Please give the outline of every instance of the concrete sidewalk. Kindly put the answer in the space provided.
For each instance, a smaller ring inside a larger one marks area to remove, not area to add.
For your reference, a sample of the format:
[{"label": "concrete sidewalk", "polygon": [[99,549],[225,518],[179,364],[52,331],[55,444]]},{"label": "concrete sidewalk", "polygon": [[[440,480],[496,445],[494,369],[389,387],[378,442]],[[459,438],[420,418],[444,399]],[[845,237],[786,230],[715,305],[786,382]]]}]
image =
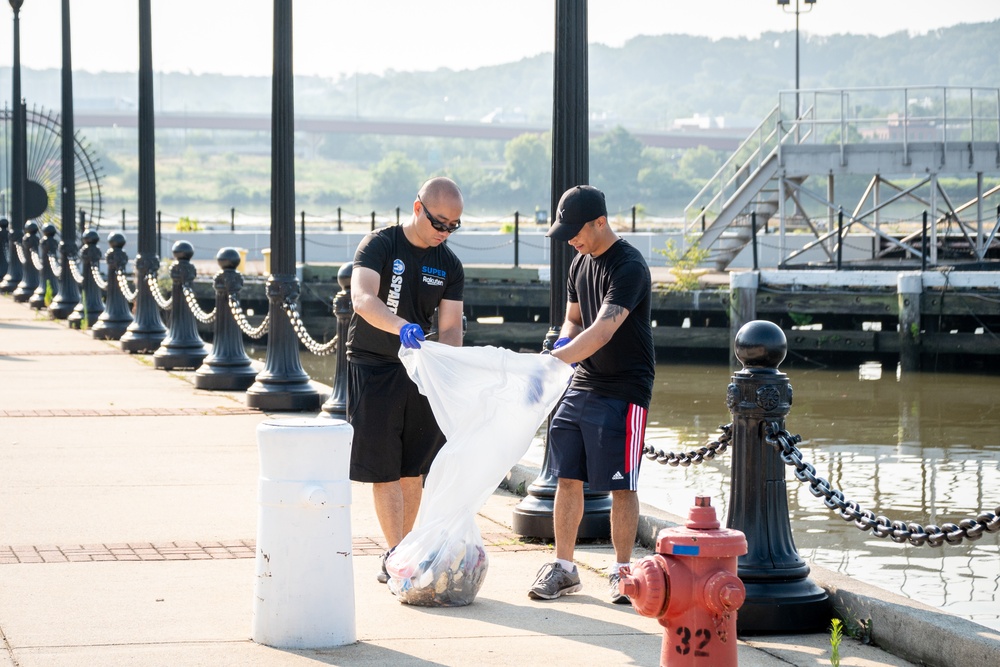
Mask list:
[{"label": "concrete sidewalk", "polygon": [[[245,408],[243,393],[197,391],[187,372],[154,371],[148,357],[123,354],[115,342],[98,341],[4,296],[0,297],[0,414],[3,424],[0,449],[0,667],[55,667],[89,665],[419,665],[659,665],[662,627],[628,608],[609,604],[603,570],[614,558],[609,544],[584,544],[577,551],[584,591],[549,603],[530,600],[526,593],[539,567],[553,556],[549,545],[526,542],[510,531],[511,511],[518,497],[498,489],[477,516],[490,557],[489,574],[474,604],[461,608],[420,608],[401,604],[375,578],[384,544],[374,515],[370,488],[355,484],[351,510],[358,643],[328,650],[288,651],[259,646],[250,640],[256,530],[258,469],[256,427],[263,419],[293,415],[268,415]],[[829,665],[827,634],[739,640],[740,665]],[[913,664],[847,638],[841,647],[842,665],[868,666]]]}]

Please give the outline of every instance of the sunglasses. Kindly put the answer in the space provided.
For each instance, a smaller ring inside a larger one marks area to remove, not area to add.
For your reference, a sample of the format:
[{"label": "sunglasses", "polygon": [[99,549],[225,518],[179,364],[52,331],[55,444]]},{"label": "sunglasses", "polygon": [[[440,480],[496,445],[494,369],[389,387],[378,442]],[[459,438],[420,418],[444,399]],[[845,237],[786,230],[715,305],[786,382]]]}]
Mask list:
[{"label": "sunglasses", "polygon": [[457,220],[453,226],[447,225],[434,217],[419,197],[416,200],[421,204],[423,212],[434,229],[441,232],[445,232],[451,234],[458,230],[461,226],[461,219]]}]

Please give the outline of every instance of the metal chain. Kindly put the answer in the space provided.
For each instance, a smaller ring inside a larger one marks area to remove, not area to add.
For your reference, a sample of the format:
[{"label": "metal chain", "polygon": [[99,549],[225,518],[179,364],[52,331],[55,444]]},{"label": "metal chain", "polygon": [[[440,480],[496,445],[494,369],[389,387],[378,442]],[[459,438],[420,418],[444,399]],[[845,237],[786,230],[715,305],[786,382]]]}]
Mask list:
[{"label": "metal chain", "polygon": [[130,303],[134,302],[137,295],[137,291],[132,291],[129,286],[127,279],[123,271],[119,269],[116,272],[116,278],[121,292],[125,299]]},{"label": "metal chain", "polygon": [[643,452],[647,459],[654,460],[661,464],[675,466],[681,465],[686,467],[692,464],[699,464],[706,460],[714,459],[716,455],[724,453],[731,442],[732,428],[732,423],[718,426],[722,433],[719,439],[701,448],[684,453],[665,452],[656,449],[651,445],[644,445]]},{"label": "metal chain", "polygon": [[15,243],[14,246],[20,262],[22,266],[26,264],[26,260],[23,249],[20,243]]},{"label": "metal chain", "polygon": [[236,323],[244,334],[253,339],[258,339],[268,332],[270,321],[270,311],[265,317],[259,326],[255,328],[251,325],[240,304],[236,297],[230,293],[228,300],[229,306]]},{"label": "metal chain", "polygon": [[55,278],[62,278],[62,269],[57,259],[50,254],[47,257],[49,264],[51,270]]},{"label": "metal chain", "polygon": [[192,315],[200,322],[204,324],[212,324],[216,318],[216,308],[209,313],[207,313],[200,308],[193,290],[190,286],[184,285],[182,288],[185,299]]},{"label": "metal chain", "polygon": [[163,297],[158,284],[156,276],[152,272],[146,273],[146,279],[147,285],[154,300],[159,307],[160,308],[165,311],[171,310],[173,303],[172,296],[168,298]]},{"label": "metal chain", "polygon": [[302,343],[309,351],[318,356],[324,356],[332,354],[336,349],[338,338],[337,336],[325,344],[321,344],[311,337],[307,330],[297,309],[297,304],[293,301],[289,299],[285,299],[282,304],[291,324],[299,339]]},{"label": "metal chain", "polygon": [[108,288],[108,282],[102,277],[96,264],[92,264],[91,267],[92,278],[99,289],[106,291]]},{"label": "metal chain", "polygon": [[32,263],[37,271],[44,271],[44,265],[38,252],[33,249],[29,249],[29,253],[31,257]]},{"label": "metal chain", "polygon": [[916,546],[928,545],[932,547],[939,547],[945,542],[958,545],[965,539],[977,540],[986,532],[992,533],[1000,530],[1000,505],[992,512],[982,512],[975,518],[967,518],[955,523],[923,526],[913,522],[895,521],[862,508],[857,502],[845,499],[843,492],[832,488],[827,480],[816,475],[816,469],[812,464],[803,461],[801,452],[796,445],[801,441],[800,435],[792,435],[780,427],[779,422],[768,422],[765,429],[765,441],[777,450],[785,464],[795,468],[795,477],[801,482],[809,484],[809,490],[814,496],[823,498],[827,507],[846,521],[853,521],[857,528],[863,531],[871,530],[876,537],[888,538],[897,543],[908,542]]},{"label": "metal chain", "polygon": [[77,263],[76,258],[70,257],[68,259],[68,263],[73,280],[79,285],[82,285],[84,281],[84,277]]}]

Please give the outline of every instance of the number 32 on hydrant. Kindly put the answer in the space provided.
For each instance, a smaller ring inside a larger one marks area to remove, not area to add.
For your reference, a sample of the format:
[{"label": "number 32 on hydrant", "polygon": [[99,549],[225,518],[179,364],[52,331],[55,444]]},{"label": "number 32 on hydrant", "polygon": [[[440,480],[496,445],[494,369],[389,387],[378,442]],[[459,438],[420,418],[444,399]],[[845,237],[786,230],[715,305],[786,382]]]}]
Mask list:
[{"label": "number 32 on hydrant", "polygon": [[709,497],[699,496],[690,510],[686,526],[660,530],[657,541],[656,554],[638,561],[630,571],[623,572],[619,585],[621,592],[628,595],[639,615],[656,617],[664,629],[660,667],[737,667],[736,612],[745,600],[745,587],[736,574],[738,557],[747,553],[747,542],[744,534],[738,530],[722,529]]}]

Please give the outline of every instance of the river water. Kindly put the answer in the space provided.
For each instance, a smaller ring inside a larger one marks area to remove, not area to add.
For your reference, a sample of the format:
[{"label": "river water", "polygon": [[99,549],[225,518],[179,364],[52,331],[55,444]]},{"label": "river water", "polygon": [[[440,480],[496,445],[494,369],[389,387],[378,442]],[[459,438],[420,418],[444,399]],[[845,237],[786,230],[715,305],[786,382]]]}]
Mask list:
[{"label": "river water", "polygon": [[[995,511],[1000,502],[1000,376],[914,373],[897,378],[896,369],[869,364],[847,369],[784,368],[794,389],[794,400],[785,429],[802,437],[802,454],[831,485],[877,514],[925,525],[959,521],[983,511]],[[860,530],[836,516],[788,471],[790,523],[799,553],[805,560],[1000,630],[1000,533],[985,534],[980,540],[936,547],[897,544]],[[731,373],[726,366],[659,364],[648,422],[647,443],[665,451],[690,451],[718,438],[718,426],[732,421],[724,400]],[[697,494],[710,496],[723,517],[729,504],[730,456],[728,452],[699,466],[675,467],[644,459],[640,475],[640,501],[684,517]],[[303,354],[303,365],[314,379],[330,384],[333,360]],[[530,448],[525,460],[539,466],[544,452],[541,437]]]}]

